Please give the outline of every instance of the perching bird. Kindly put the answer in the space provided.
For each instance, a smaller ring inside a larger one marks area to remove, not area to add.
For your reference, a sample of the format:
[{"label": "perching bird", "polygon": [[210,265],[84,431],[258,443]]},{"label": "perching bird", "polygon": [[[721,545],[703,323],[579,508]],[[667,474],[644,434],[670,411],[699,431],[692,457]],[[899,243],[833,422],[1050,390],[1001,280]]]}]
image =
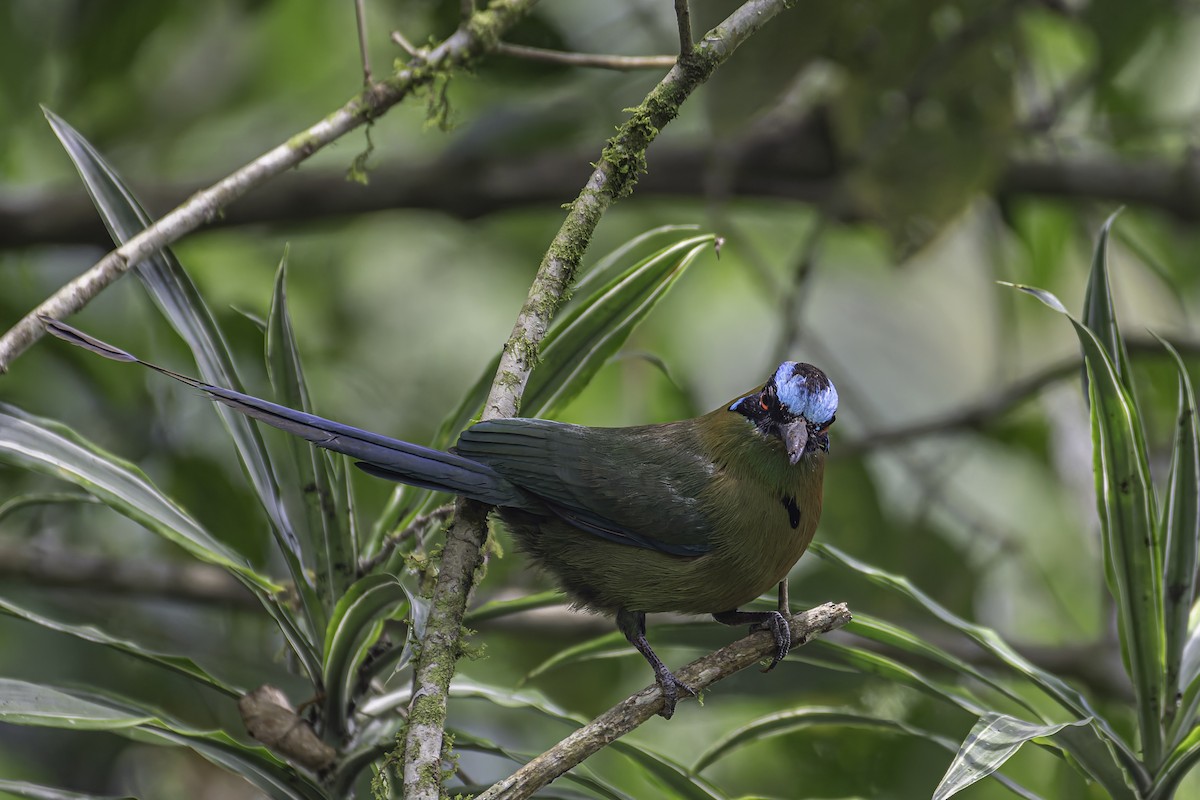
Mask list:
[{"label": "perching bird", "polygon": [[618,628],[653,668],[664,699],[663,716],[669,718],[681,693],[694,694],[656,655],[646,639],[645,616],[649,611],[712,615],[718,622],[770,630],[776,642],[772,668],[789,653],[791,637],[787,618],[779,612],[737,610],[782,581],[813,539],[821,511],[824,460],[839,398],[823,371],[807,363],[783,362],[764,385],[701,417],[670,423],[622,428],[595,428],[535,419],[495,419],[466,428],[452,452],[438,451],[368,432],[180,375],[145,362],[52,319],[42,317],[50,333],[112,359],[143,364],[207,393],[212,399],[320,446],[359,459],[356,465],[374,476],[461,495],[495,506],[521,548],[550,573],[578,606],[616,617]]}]

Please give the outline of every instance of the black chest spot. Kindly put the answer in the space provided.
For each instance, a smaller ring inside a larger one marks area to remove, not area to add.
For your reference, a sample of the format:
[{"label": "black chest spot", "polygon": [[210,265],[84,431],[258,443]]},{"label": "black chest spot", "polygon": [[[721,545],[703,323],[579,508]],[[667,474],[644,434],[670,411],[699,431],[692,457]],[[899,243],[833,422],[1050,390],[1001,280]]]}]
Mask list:
[{"label": "black chest spot", "polygon": [[801,519],[801,512],[798,506],[794,495],[786,495],[781,498],[781,503],[787,511],[790,524],[793,529],[797,528]]}]

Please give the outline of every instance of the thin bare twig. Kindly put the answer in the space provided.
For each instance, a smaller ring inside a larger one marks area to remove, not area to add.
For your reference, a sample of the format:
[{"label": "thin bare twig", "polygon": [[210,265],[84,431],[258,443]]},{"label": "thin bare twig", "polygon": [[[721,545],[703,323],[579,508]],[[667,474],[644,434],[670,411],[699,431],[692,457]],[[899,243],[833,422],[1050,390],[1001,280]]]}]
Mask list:
[{"label": "thin bare twig", "polygon": [[364,80],[364,87],[369,90],[374,84],[368,54],[366,22],[366,17],[364,5],[364,0],[355,0],[355,11],[359,44]]},{"label": "thin bare twig", "polygon": [[382,544],[378,553],[369,559],[365,559],[360,562],[358,571],[360,575],[368,574],[386,561],[398,545],[422,530],[431,523],[443,521],[452,515],[454,510],[454,505],[447,503],[425,514],[418,515],[411,523],[399,532],[389,535]]},{"label": "thin bare twig", "polygon": [[[601,749],[656,715],[664,703],[658,685],[651,685],[621,702],[528,763],[509,777],[497,783],[479,796],[477,800],[523,800]],[[676,675],[687,684],[701,690],[769,656],[775,646],[769,633],[759,631],[690,663],[677,671]],[[829,603],[791,617],[792,647],[802,646],[817,636],[844,626],[851,621],[851,615],[845,603]]]},{"label": "thin bare twig", "polygon": [[60,320],[81,310],[92,298],[138,263],[216,217],[224,207],[256,187],[303,162],[314,153],[363,124],[368,123],[414,90],[429,84],[446,71],[456,68],[488,51],[503,32],[530,9],[536,0],[494,0],[486,13],[477,14],[428,54],[426,69],[405,69],[373,86],[315,124],[198,193],[116,249],[31,311],[0,339],[0,375],[7,371],[13,361],[43,335],[44,327],[39,318],[40,314]]},{"label": "thin bare twig", "polygon": [[414,46],[398,29],[391,33],[390,37],[393,42],[399,46],[409,55],[411,59],[418,61],[423,61],[426,54],[420,49]]},{"label": "thin bare twig", "polygon": [[498,55],[503,55],[528,60],[572,66],[606,69],[617,71],[632,71],[646,69],[667,69],[675,64],[677,57],[664,55],[640,56],[629,56],[605,54],[590,54],[546,49],[502,42],[498,44],[494,52]]},{"label": "thin bare twig", "polygon": [[688,0],[675,0],[674,4],[680,43],[680,56],[689,56],[694,48],[690,19],[690,12]]}]

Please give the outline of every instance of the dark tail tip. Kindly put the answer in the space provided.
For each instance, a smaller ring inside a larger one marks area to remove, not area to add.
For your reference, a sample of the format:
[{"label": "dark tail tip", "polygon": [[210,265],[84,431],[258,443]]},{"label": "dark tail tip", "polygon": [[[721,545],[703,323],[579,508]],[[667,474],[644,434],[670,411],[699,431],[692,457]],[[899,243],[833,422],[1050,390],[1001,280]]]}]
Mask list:
[{"label": "dark tail tip", "polygon": [[125,362],[139,362],[137,358],[126,352],[90,336],[45,314],[39,314],[38,318],[51,335],[110,359]]}]

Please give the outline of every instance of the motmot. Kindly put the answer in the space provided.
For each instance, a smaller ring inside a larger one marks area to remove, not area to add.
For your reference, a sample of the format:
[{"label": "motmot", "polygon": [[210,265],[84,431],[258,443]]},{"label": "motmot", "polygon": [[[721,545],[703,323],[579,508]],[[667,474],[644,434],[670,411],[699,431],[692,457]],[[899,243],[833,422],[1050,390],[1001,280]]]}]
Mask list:
[{"label": "motmot", "polygon": [[776,645],[768,671],[786,657],[792,641],[788,620],[780,611],[744,611],[739,609],[782,581],[810,544],[821,516],[824,463],[838,402],[837,390],[823,371],[808,363],[784,361],[762,385],[701,416],[681,421],[621,428],[596,428],[538,419],[500,418],[469,426],[447,453],[346,425],[181,375],[144,361],[53,319],[42,317],[50,334],[114,360],[139,363],[204,392],[211,399],[321,447],[358,459],[356,465],[370,475],[470,498],[494,507],[521,549],[554,578],[577,607],[615,617],[618,629],[651,666],[665,703],[660,713],[670,719],[680,696],[696,692],[674,675],[653,650],[646,637],[646,613],[710,614],[717,622],[769,630]]}]

